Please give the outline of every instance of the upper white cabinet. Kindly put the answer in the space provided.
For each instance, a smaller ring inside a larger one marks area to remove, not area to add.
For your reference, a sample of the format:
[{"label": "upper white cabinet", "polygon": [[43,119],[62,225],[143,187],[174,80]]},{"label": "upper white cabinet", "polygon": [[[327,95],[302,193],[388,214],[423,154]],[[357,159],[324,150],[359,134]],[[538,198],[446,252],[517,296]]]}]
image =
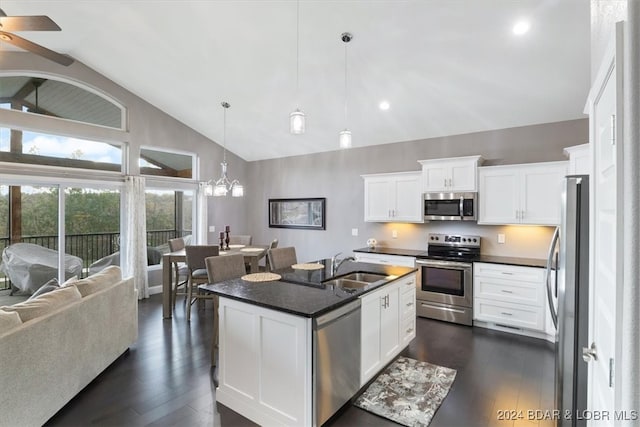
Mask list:
[{"label": "upper white cabinet", "polygon": [[589,143],[565,148],[564,153],[569,157],[568,174],[571,175],[590,175],[591,171],[591,156]]},{"label": "upper white cabinet", "polygon": [[422,166],[422,172],[423,184],[422,189],[423,193],[430,192],[474,192],[478,190],[477,185],[477,168],[482,162],[481,156],[469,156],[464,157],[424,160],[418,161]]},{"label": "upper white cabinet", "polygon": [[364,193],[364,220],[368,222],[424,222],[424,217],[422,205],[421,172],[400,172],[396,173],[363,175],[365,188]]},{"label": "upper white cabinet", "polygon": [[520,224],[543,225],[559,225],[561,217],[561,198],[563,178],[567,173],[567,162],[548,162],[540,163],[483,167],[479,168],[479,224]]}]

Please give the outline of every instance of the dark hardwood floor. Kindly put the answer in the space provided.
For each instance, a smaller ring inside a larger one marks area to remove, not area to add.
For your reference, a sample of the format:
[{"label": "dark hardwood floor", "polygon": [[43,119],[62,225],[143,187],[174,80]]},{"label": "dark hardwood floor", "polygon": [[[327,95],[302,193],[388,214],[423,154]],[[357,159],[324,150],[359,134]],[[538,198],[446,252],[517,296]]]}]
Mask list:
[{"label": "dark hardwood floor", "polygon": [[[216,372],[210,368],[210,340],[212,324],[212,306],[193,311],[191,323],[185,322],[184,307],[179,304],[172,320],[162,320],[161,295],[155,295],[139,303],[139,338],[136,344],[82,391],[46,424],[52,426],[80,426],[93,425],[116,426],[201,426],[250,426],[255,424],[215,402],[215,386]],[[498,332],[417,318],[417,337],[402,355],[456,369],[457,375],[451,390],[431,422],[430,427],[451,426],[546,426],[552,423],[527,419],[527,410],[549,410],[553,408],[554,359],[552,346],[546,342]],[[333,426],[393,426],[397,424],[349,405],[326,424]],[[510,409],[523,412],[524,420],[497,420],[498,411]]]}]

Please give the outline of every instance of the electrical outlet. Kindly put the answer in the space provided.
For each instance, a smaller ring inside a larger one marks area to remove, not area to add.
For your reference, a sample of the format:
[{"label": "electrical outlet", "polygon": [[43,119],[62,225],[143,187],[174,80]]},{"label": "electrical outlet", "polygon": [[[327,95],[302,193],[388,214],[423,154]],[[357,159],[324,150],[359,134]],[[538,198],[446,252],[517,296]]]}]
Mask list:
[{"label": "electrical outlet", "polygon": [[352,228],[351,232],[352,236],[358,236],[358,228]]},{"label": "electrical outlet", "polygon": [[497,237],[497,242],[500,244],[504,244],[506,240],[505,238],[505,234],[498,234]]},{"label": "electrical outlet", "polygon": [[209,226],[209,232],[215,232],[215,226]]},{"label": "electrical outlet", "polygon": [[392,230],[392,238],[395,239],[399,236],[398,235],[397,230]]}]

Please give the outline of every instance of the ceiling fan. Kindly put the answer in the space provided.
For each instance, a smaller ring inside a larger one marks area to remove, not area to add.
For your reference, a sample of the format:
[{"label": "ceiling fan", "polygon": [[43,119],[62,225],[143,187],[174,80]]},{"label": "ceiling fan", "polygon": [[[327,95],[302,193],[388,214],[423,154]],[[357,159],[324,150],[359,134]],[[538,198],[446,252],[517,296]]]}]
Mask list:
[{"label": "ceiling fan", "polygon": [[73,63],[73,59],[11,33],[17,31],[61,31],[61,28],[52,20],[47,16],[42,15],[38,16],[7,16],[4,11],[0,8],[0,40],[36,54],[62,65],[67,66]]}]

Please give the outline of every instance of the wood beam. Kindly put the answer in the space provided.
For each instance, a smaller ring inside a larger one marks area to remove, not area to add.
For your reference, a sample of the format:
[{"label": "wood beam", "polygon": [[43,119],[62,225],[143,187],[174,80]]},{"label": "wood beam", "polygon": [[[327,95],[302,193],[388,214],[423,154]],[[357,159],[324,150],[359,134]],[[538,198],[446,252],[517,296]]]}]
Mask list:
[{"label": "wood beam", "polygon": [[19,163],[53,166],[86,169],[106,171],[112,171],[121,172],[121,165],[77,159],[69,159],[44,156],[29,154],[8,152],[0,152],[0,161],[4,162]]}]

